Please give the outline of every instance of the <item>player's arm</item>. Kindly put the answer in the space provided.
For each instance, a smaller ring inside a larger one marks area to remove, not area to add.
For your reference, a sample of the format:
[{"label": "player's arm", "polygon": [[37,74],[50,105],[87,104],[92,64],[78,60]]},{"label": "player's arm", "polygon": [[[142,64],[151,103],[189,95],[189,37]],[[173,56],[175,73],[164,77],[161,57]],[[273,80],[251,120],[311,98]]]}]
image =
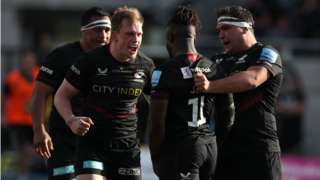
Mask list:
[{"label": "player's arm", "polygon": [[80,91],[76,88],[65,79],[64,80],[58,90],[54,98],[54,104],[59,113],[63,118],[68,126],[69,126],[73,133],[83,136],[84,135],[88,132],[91,125],[93,125],[93,121],[88,117],[79,116],[75,116],[73,112],[72,113],[71,98],[74,96]]},{"label": "player's arm", "polygon": [[52,157],[50,151],[53,150],[53,144],[51,138],[46,129],[45,124],[45,114],[47,107],[49,96],[53,93],[54,89],[50,86],[46,84],[39,81],[36,81],[35,86],[33,93],[33,102],[31,107],[31,111],[33,124],[33,129],[34,135],[33,140],[36,152],[42,156],[43,157],[48,158]]},{"label": "player's arm", "polygon": [[151,97],[150,117],[151,121],[151,125],[150,142],[149,144],[150,148],[151,157],[153,165],[154,172],[158,175],[159,175],[159,162],[161,146],[164,140],[165,134],[165,119],[167,111],[168,101],[168,99],[164,98],[157,98]]},{"label": "player's arm", "polygon": [[201,73],[197,73],[194,78],[195,84],[197,88],[200,92],[219,93],[228,93],[241,92],[256,88],[266,81],[269,77],[270,75],[266,67],[258,65],[256,65],[248,68],[247,70],[239,72],[225,78],[211,81],[208,81],[208,80],[205,75]]}]

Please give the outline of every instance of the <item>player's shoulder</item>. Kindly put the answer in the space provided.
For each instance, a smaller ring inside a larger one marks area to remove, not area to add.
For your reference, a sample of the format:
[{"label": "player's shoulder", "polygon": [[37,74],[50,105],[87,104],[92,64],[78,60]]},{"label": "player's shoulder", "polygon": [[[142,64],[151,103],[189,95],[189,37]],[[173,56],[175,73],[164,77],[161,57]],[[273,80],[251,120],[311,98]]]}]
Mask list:
[{"label": "player's shoulder", "polygon": [[80,42],[78,41],[75,42],[71,42],[65,43],[59,45],[54,49],[53,49],[51,53],[68,53],[75,50],[76,49],[82,48],[80,46]]},{"label": "player's shoulder", "polygon": [[201,61],[213,63],[215,62],[210,58],[207,56],[200,54],[198,54],[198,60]]},{"label": "player's shoulder", "polygon": [[102,45],[104,46],[100,46],[88,51],[87,52],[82,54],[83,55],[78,58],[81,59],[85,59],[92,64],[93,62],[93,64],[101,61],[105,62],[109,62],[110,61],[105,61],[105,59],[109,59],[108,60],[112,58],[112,56],[109,50],[108,45]]},{"label": "player's shoulder", "polygon": [[153,60],[140,50],[139,52],[138,50],[137,58],[140,60],[145,61],[151,63],[153,63]]},{"label": "player's shoulder", "polygon": [[272,52],[270,53],[275,53],[279,54],[279,51],[273,46],[269,44],[263,44],[265,43],[258,42],[255,46],[254,45],[252,49],[255,50],[251,52],[253,53],[258,52],[259,54],[266,53]]},{"label": "player's shoulder", "polygon": [[148,67],[150,67],[154,68],[155,64],[154,66],[154,61],[149,57],[141,51],[138,51],[137,57],[136,58],[139,62],[140,63]]},{"label": "player's shoulder", "polygon": [[179,57],[171,57],[169,58],[168,58],[165,62],[160,65],[158,65],[156,69],[162,71],[168,71],[179,68],[182,66],[181,63],[182,59]]},{"label": "player's shoulder", "polygon": [[214,63],[220,64],[222,62],[230,61],[234,61],[235,59],[230,55],[224,52],[219,52],[221,53],[216,53],[210,57],[211,61],[216,62]]},{"label": "player's shoulder", "polygon": [[260,44],[259,49],[259,59],[263,61],[266,61],[270,63],[275,63],[279,58],[280,60],[280,55],[278,50],[272,46],[273,45],[258,43]]},{"label": "player's shoulder", "polygon": [[262,44],[261,43],[260,48],[262,51],[263,52],[267,51],[271,51],[279,54],[279,52],[276,48],[271,45],[267,44]]}]

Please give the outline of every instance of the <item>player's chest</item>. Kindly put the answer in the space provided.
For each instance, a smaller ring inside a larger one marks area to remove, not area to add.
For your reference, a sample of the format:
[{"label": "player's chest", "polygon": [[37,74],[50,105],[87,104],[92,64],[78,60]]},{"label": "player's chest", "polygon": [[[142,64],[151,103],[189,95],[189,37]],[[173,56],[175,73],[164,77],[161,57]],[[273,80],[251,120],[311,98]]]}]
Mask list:
[{"label": "player's chest", "polygon": [[104,65],[97,65],[94,69],[90,75],[88,83],[89,81],[90,92],[96,95],[100,95],[123,96],[135,96],[133,97],[139,96],[142,92],[143,88],[147,82],[147,74],[146,69],[140,67],[135,65],[120,66]]},{"label": "player's chest", "polygon": [[250,66],[254,65],[255,63],[258,59],[258,55],[256,53],[252,53],[250,54],[246,54],[239,56],[233,57],[234,59],[233,61],[224,63],[224,67],[225,65],[227,70],[228,68],[228,71],[229,75],[233,75],[232,74],[247,70]]}]

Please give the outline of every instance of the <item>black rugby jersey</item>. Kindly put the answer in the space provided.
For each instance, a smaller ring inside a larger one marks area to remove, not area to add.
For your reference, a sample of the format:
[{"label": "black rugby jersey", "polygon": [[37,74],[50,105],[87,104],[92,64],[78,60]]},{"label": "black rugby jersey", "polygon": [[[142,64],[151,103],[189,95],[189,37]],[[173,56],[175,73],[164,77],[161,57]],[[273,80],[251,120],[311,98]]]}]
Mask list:
[{"label": "black rugby jersey", "polygon": [[[46,58],[40,69],[39,73],[36,80],[46,84],[54,88],[54,92],[53,92],[52,96],[53,98],[56,92],[63,80],[67,71],[68,71],[71,65],[75,62],[77,57],[81,56],[84,52],[81,47],[79,42],[72,42],[74,43],[69,43],[59,47],[53,50]],[[52,108],[51,113],[49,119],[49,125],[50,129],[53,128],[68,128],[65,122],[56,109],[52,102]],[[75,114],[81,114],[81,108],[82,101],[81,96],[77,96],[72,99],[72,107]]]},{"label": "black rugby jersey", "polygon": [[279,140],[278,141],[275,114],[276,101],[279,94],[283,76],[281,58],[278,52],[273,47],[259,43],[258,43],[248,50],[240,54],[232,55],[223,55],[215,57],[216,61],[219,61],[224,68],[231,74],[243,71],[252,66],[263,66],[268,70],[271,75],[268,80],[256,88],[240,93],[233,93],[236,111],[234,124],[233,126],[227,143],[230,150],[241,151],[263,151],[276,152],[280,151]]},{"label": "black rugby jersey", "polygon": [[190,54],[185,54],[173,58],[163,65],[158,67],[153,73],[152,78],[152,84],[153,88],[152,93],[152,98],[168,98],[168,104],[165,127],[166,140],[173,141],[182,139],[180,138],[195,137],[205,135],[213,136],[215,131],[212,131],[215,125],[214,115],[213,111],[215,110],[215,96],[211,94],[204,94],[196,92],[193,77],[193,73],[201,71],[210,79],[216,78],[216,64],[207,58],[200,56],[198,56],[197,60],[193,62],[189,59]]},{"label": "black rugby jersey", "polygon": [[151,60],[140,56],[129,62],[120,62],[114,59],[110,53],[109,46],[103,46],[94,50],[79,58],[76,64],[72,65],[66,76],[66,80],[83,93],[85,97],[85,101],[83,113],[86,116],[90,117],[95,123],[94,128],[100,129],[99,132],[104,132],[108,137],[104,138],[111,138],[132,137],[136,135],[137,124],[136,109],[137,100],[142,92],[149,94],[151,88],[150,81],[151,73],[154,66]]}]

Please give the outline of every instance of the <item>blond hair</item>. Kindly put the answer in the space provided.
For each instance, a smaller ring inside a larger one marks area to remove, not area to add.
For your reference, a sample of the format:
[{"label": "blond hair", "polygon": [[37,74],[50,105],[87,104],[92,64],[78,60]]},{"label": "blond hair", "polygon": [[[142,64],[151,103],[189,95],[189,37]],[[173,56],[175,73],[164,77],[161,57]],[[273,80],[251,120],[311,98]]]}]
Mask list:
[{"label": "blond hair", "polygon": [[112,31],[119,31],[121,24],[123,20],[128,20],[130,23],[139,22],[143,23],[144,21],[144,19],[140,12],[137,8],[124,6],[118,8],[114,11],[111,19]]}]

